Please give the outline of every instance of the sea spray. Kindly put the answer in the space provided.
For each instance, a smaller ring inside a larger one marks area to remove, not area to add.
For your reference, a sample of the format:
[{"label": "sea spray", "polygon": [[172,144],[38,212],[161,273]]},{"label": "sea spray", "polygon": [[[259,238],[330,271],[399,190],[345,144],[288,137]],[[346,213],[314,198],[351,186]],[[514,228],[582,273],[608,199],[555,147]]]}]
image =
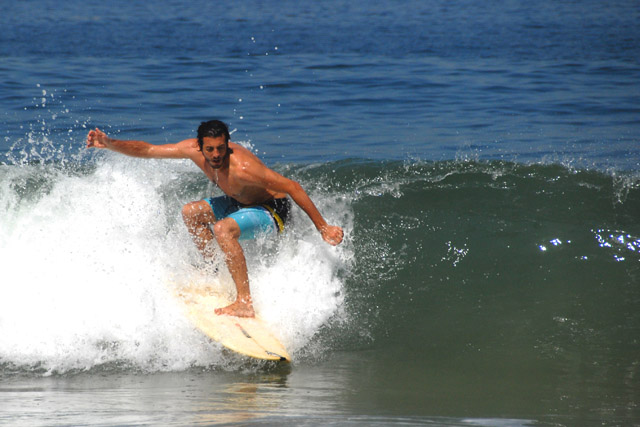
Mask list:
[{"label": "sea spray", "polygon": [[0,164],[55,163],[63,167],[80,159],[86,153],[77,151],[78,135],[87,132],[90,117],[73,111],[77,103],[76,97],[65,90],[49,89],[38,83],[36,92],[40,92],[40,97],[33,97],[30,105],[24,106],[20,116],[20,120],[12,125],[19,127],[19,137],[5,139],[7,149],[0,158]]},{"label": "sea spray", "polygon": [[[57,176],[50,189],[22,206],[19,214],[12,224],[6,224],[8,237],[3,242],[0,256],[3,261],[2,312],[2,359],[10,362],[45,367],[50,370],[79,369],[121,360],[143,367],[151,360],[171,358],[162,354],[162,347],[168,347],[171,336],[162,333],[163,323],[172,321],[171,317],[158,315],[158,305],[163,289],[158,286],[163,275],[160,260],[153,256],[157,237],[163,227],[163,220],[148,204],[159,205],[160,201],[152,188],[143,186],[122,169],[112,168],[107,165],[86,176]],[[21,166],[36,175],[47,166]]]},{"label": "sea spray", "polygon": [[[0,362],[46,372],[58,372],[116,365],[145,370],[180,370],[195,366],[227,367],[228,358],[221,348],[203,337],[185,319],[172,295],[172,286],[194,280],[202,274],[196,267],[201,260],[180,218],[180,210],[183,203],[210,195],[212,188],[196,167],[186,161],[141,160],[105,153],[81,173],[50,164],[3,165],[2,205],[6,214],[1,219],[2,239],[0,254],[3,266],[3,279],[0,288]],[[274,329],[294,356],[337,311],[344,294],[343,285],[337,274],[348,247],[334,248],[324,243],[304,213],[294,211],[294,227],[282,238],[245,243],[252,289],[259,313]],[[333,197],[317,192],[311,196],[331,221]],[[45,175],[45,182],[30,186],[17,184]],[[225,268],[218,275],[222,283],[233,289]]]}]

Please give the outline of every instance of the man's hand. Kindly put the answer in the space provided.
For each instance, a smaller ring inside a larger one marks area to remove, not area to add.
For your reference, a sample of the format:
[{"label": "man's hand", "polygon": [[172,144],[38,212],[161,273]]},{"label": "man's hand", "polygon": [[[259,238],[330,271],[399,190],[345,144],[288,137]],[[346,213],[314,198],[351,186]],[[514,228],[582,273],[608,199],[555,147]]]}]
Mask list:
[{"label": "man's hand", "polygon": [[334,246],[335,246],[341,243],[343,239],[343,231],[341,227],[335,226],[327,225],[320,230],[323,238],[326,242]]},{"label": "man's hand", "polygon": [[88,134],[87,139],[87,143],[86,147],[89,148],[93,147],[98,148],[107,148],[109,144],[110,138],[103,132],[97,128],[95,130],[91,130]]}]

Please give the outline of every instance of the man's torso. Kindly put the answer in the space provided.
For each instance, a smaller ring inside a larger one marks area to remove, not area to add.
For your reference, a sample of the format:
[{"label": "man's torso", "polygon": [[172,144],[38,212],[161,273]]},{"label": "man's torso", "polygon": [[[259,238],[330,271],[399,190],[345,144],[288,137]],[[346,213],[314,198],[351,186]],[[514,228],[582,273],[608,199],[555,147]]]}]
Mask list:
[{"label": "man's torso", "polygon": [[228,166],[218,169],[213,169],[205,160],[200,150],[191,158],[197,166],[201,168],[208,178],[218,186],[225,194],[246,205],[259,204],[275,198],[281,198],[286,196],[286,194],[268,190],[265,184],[255,177],[262,175],[257,171],[250,171],[258,173],[249,173],[248,169],[253,168],[257,169],[266,167],[255,155],[245,148],[234,143],[230,142],[229,147],[234,151],[229,155]]}]

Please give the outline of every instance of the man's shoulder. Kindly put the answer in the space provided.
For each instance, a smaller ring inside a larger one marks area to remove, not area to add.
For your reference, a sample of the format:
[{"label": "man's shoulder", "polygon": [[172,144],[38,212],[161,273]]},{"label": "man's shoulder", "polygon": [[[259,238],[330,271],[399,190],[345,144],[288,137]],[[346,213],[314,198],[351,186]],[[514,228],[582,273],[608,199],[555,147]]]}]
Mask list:
[{"label": "man's shoulder", "polygon": [[239,153],[244,155],[245,154],[249,154],[253,155],[250,150],[243,146],[237,143],[230,141],[229,140],[228,146],[232,149],[234,153],[238,154]]},{"label": "man's shoulder", "polygon": [[232,162],[237,165],[241,165],[243,169],[249,168],[251,169],[262,166],[262,162],[260,160],[252,151],[245,147],[236,143],[229,142],[229,147],[231,151],[230,157]]},{"label": "man's shoulder", "polygon": [[197,149],[199,152],[199,146],[197,138],[188,138],[177,143],[176,145],[178,145],[186,149]]},{"label": "man's shoulder", "polygon": [[179,151],[188,157],[193,158],[200,155],[201,151],[198,142],[197,138],[190,138],[181,141],[174,145],[179,149]]}]

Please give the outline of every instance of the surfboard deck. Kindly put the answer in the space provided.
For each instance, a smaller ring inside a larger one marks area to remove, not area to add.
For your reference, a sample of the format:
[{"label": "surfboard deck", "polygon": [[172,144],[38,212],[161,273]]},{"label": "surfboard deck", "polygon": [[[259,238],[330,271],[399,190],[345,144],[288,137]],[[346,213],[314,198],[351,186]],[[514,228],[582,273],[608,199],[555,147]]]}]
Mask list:
[{"label": "surfboard deck", "polygon": [[227,348],[240,354],[259,359],[290,362],[291,358],[285,348],[259,317],[246,318],[224,315],[215,315],[214,309],[228,305],[232,302],[228,297],[209,288],[203,287],[190,286],[176,290],[176,295],[183,305],[187,316],[197,328],[210,338],[218,342]]}]

